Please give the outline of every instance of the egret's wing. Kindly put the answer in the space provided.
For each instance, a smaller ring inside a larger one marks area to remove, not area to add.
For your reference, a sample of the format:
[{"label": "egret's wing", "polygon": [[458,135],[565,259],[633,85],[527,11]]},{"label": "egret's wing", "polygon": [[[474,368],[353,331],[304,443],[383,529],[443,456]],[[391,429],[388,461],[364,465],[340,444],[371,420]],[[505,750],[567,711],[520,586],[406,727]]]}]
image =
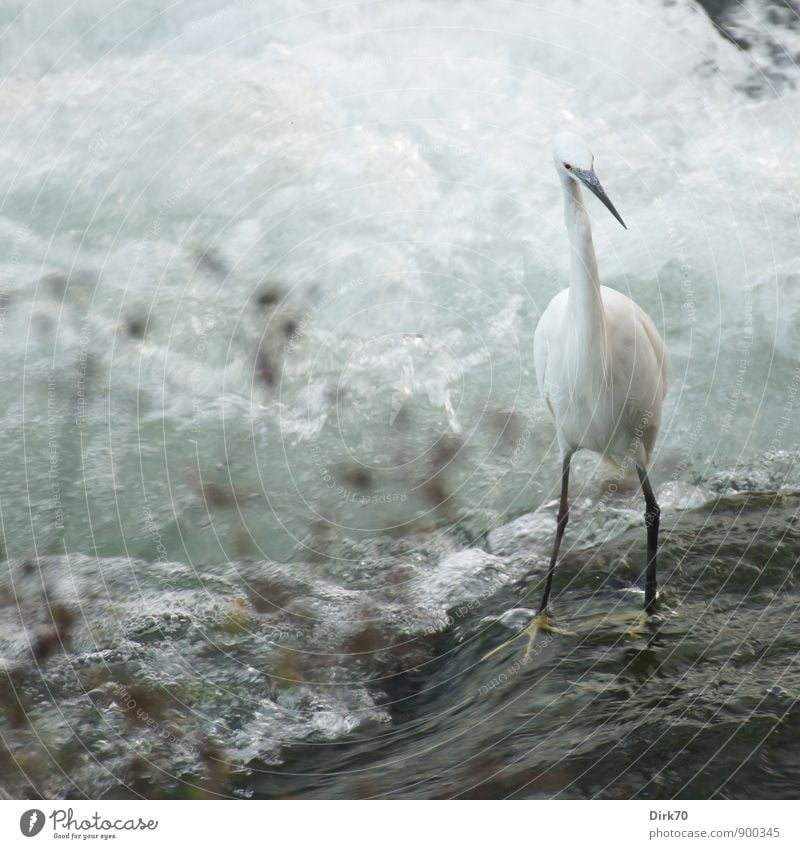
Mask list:
[{"label": "egret's wing", "polygon": [[534,338],[534,362],[538,387],[553,420],[556,418],[551,399],[548,384],[549,346],[547,336],[547,328],[542,323],[544,316],[540,320]]},{"label": "egret's wing", "polygon": [[637,304],[636,306],[639,319],[651,345],[657,362],[659,364],[662,390],[661,396],[662,400],[666,394],[668,383],[668,373],[669,369],[668,358],[666,347],[658,331],[649,315]]},{"label": "egret's wing", "polygon": [[[668,377],[668,358],[665,345],[653,321],[639,305],[621,292],[604,286],[602,293],[609,328],[613,334],[616,326],[622,329],[630,326],[631,320],[638,324],[638,335],[643,344],[645,339],[650,346],[657,371],[651,379],[658,381],[658,390],[654,396],[662,401],[667,391]],[[650,387],[655,388],[651,382]],[[628,336],[627,332],[622,336]]]},{"label": "egret's wing", "polygon": [[534,336],[534,361],[539,390],[546,403],[551,416],[557,421],[555,409],[558,405],[553,403],[553,395],[558,393],[558,381],[552,373],[554,365],[553,354],[558,355],[559,330],[563,324],[563,316],[566,305],[568,290],[563,290],[552,299],[539,319]]}]

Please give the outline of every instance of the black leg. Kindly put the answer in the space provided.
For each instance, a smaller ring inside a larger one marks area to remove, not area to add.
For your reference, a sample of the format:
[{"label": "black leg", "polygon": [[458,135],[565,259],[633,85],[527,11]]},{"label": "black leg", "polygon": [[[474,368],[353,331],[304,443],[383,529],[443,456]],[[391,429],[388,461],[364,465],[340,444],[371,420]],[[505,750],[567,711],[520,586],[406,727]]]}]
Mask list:
[{"label": "black leg", "polygon": [[557,520],[557,529],[542,600],[539,610],[539,614],[546,610],[548,606],[552,582],[561,541],[569,519],[568,496],[569,475],[571,452],[563,458],[560,502]]},{"label": "black leg", "polygon": [[644,608],[647,615],[654,614],[656,607],[657,581],[657,558],[660,509],[656,501],[649,479],[647,471],[637,464],[637,470],[646,504],[645,523],[647,530],[647,559]]}]

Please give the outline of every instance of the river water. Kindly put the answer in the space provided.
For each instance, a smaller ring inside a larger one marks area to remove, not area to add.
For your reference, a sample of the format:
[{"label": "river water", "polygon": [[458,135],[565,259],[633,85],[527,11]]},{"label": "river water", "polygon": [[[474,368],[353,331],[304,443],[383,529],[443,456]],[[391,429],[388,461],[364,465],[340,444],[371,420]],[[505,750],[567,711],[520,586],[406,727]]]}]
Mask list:
[{"label": "river water", "polygon": [[[449,796],[615,797],[797,796],[800,785],[797,589],[800,369],[800,262],[796,250],[798,16],[791,4],[713,3],[669,2],[370,2],[332,8],[316,3],[20,2],[0,10],[0,372],[2,565],[0,569],[0,790],[8,796]],[[628,633],[642,598],[643,504],[589,454],[574,462],[572,514],[553,609],[574,635],[539,640],[526,660],[523,640],[483,658],[528,621],[536,606],[554,525],[559,466],[553,429],[535,386],[531,342],[538,315],[567,279],[568,255],[549,140],[566,126],[589,138],[602,182],[630,230],[589,200],[602,280],[645,306],[668,343],[672,379],[653,469],[664,517],[662,623],[655,633]]]}]

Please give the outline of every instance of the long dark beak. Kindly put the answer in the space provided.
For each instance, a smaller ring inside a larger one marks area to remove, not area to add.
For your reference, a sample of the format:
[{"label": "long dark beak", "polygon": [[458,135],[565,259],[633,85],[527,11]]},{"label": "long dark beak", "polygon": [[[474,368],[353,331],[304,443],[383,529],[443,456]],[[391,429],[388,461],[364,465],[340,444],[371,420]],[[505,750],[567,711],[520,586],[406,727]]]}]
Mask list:
[{"label": "long dark beak", "polygon": [[627,231],[627,227],[619,214],[605,192],[598,178],[593,169],[582,170],[575,168],[574,172],[581,182],[599,199]]}]

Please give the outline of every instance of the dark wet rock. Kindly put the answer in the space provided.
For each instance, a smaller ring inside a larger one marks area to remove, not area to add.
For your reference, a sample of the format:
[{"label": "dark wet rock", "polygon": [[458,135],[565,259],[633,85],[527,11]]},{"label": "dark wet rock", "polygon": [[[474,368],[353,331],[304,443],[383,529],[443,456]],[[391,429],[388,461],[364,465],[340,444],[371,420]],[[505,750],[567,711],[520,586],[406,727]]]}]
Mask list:
[{"label": "dark wet rock", "polygon": [[[2,606],[0,699],[6,749],[0,753],[6,793],[73,793],[60,765],[69,764],[68,779],[90,795],[180,795],[184,780],[204,794],[343,798],[357,794],[423,797],[621,797],[678,794],[748,796],[756,786],[775,796],[790,793],[800,778],[791,750],[799,693],[796,565],[800,543],[800,494],[792,492],[730,493],[692,509],[693,492],[664,484],[660,619],[639,635],[630,632],[642,602],[641,574],[646,545],[638,499],[622,499],[603,513],[577,498],[554,588],[554,614],[571,634],[538,641],[528,662],[521,664],[523,640],[486,657],[528,623],[536,608],[554,526],[553,504],[489,532],[490,548],[453,549],[452,539],[439,531],[364,542],[351,576],[336,560],[291,563],[241,562],[204,566],[70,555],[3,564],[0,576]],[[29,663],[31,639],[47,626],[70,637],[38,667]],[[748,761],[755,739],[760,758]],[[358,783],[369,768],[369,788]]]}]

